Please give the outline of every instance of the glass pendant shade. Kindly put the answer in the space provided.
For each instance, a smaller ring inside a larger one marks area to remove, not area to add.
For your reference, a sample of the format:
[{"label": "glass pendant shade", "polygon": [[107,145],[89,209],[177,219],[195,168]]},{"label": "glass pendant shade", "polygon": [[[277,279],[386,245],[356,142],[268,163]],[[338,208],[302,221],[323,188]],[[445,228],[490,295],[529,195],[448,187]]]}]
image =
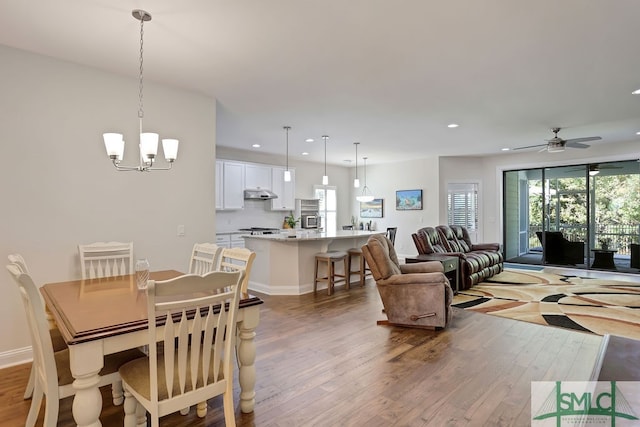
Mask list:
[{"label": "glass pendant shade", "polygon": [[[363,194],[358,196],[357,195],[356,199],[361,202],[369,202],[374,200],[374,196],[372,195]],[[363,188],[363,192],[364,194],[364,190]],[[365,188],[366,190],[366,187]]]},{"label": "glass pendant shade", "polygon": [[366,163],[367,157],[363,157],[364,163],[364,186],[360,195],[359,195],[355,198],[360,202],[368,202],[373,201],[375,197],[373,195],[366,183]]},{"label": "glass pendant shade", "polygon": [[322,185],[327,185],[329,184],[328,177],[327,175],[323,175],[322,180]]},{"label": "glass pendant shade", "polygon": [[145,160],[150,159],[154,159],[157,154],[159,134],[155,133],[140,133],[140,151],[141,155]]},{"label": "glass pendant shade", "polygon": [[286,182],[290,182],[291,180],[291,174],[289,170],[285,170],[284,173],[284,181]]},{"label": "glass pendant shade", "polygon": [[118,133],[103,133],[103,139],[105,144],[105,148],[109,157],[116,160],[122,160],[124,151],[124,144],[123,135]]},{"label": "glass pendant shade", "polygon": [[177,155],[179,143],[178,139],[163,139],[162,142],[163,150],[165,158],[168,162],[172,162],[177,159]]},{"label": "glass pendant shade", "polygon": [[358,178],[355,178],[353,184],[354,188],[359,188],[360,186],[360,182]]}]

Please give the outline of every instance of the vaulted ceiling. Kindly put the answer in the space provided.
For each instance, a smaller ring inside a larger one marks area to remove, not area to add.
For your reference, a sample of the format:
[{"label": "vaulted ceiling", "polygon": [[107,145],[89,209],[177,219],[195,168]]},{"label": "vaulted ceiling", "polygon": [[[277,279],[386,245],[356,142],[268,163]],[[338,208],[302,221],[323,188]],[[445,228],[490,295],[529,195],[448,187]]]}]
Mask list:
[{"label": "vaulted ceiling", "polygon": [[562,127],[560,134],[564,139],[598,135],[604,139],[589,144],[610,144],[637,139],[640,128],[640,97],[630,93],[640,87],[640,49],[637,26],[640,4],[637,0],[450,0],[334,0],[312,1],[290,0],[180,0],[128,1],[120,0],[0,0],[0,44],[136,77],[138,72],[139,24],[130,14],[134,8],[146,9],[154,18],[144,26],[145,79],[208,94],[218,101],[218,144],[248,150],[258,143],[262,152],[284,154],[284,125],[292,126],[290,141],[292,158],[308,151],[307,161],[323,161],[322,134],[329,135],[327,161],[338,164],[355,157],[353,142],[361,142],[358,154],[375,163],[438,155],[507,155],[500,148],[540,144],[553,136],[549,128]]}]

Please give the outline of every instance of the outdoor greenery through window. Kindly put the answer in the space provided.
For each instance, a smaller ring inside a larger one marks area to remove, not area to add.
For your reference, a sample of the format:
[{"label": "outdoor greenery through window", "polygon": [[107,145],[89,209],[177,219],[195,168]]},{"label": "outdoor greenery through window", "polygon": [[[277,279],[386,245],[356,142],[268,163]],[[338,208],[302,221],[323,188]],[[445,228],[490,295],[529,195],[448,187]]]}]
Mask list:
[{"label": "outdoor greenery through window", "polygon": [[640,205],[637,201],[637,196],[640,192],[640,165],[636,160],[628,161],[511,171],[504,172],[504,195],[505,259],[517,262],[537,264],[547,263],[541,252],[569,250],[559,247],[555,240],[544,247],[541,237],[547,238],[549,232],[555,233],[554,238],[560,236],[560,241],[583,242],[583,259],[564,262],[555,258],[554,264],[570,265],[582,268],[589,268],[597,252],[608,251],[612,253],[617,268],[633,268],[632,254],[640,242]]}]

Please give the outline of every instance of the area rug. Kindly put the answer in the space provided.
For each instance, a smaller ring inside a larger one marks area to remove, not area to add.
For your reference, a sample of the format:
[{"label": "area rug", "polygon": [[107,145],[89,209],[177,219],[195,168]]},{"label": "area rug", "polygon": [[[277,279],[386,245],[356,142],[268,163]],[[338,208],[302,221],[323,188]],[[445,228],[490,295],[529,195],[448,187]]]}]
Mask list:
[{"label": "area rug", "polygon": [[601,335],[608,334],[621,336],[640,340],[640,283],[561,275],[525,270],[515,270],[509,269],[469,289],[461,291],[454,297],[453,306],[478,312],[544,325],[559,327]]}]

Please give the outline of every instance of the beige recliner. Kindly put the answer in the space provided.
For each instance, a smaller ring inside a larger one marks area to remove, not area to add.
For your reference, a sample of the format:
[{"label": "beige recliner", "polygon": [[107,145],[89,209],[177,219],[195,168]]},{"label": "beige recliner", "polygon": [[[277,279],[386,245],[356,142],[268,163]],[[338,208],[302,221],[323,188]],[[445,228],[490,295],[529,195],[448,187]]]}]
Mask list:
[{"label": "beige recliner", "polygon": [[389,321],[377,322],[391,325],[426,328],[444,328],[452,316],[451,305],[453,294],[448,280],[444,274],[442,264],[437,261],[432,261],[400,265],[395,250],[390,240],[385,235],[372,235],[361,249],[375,281]]}]

